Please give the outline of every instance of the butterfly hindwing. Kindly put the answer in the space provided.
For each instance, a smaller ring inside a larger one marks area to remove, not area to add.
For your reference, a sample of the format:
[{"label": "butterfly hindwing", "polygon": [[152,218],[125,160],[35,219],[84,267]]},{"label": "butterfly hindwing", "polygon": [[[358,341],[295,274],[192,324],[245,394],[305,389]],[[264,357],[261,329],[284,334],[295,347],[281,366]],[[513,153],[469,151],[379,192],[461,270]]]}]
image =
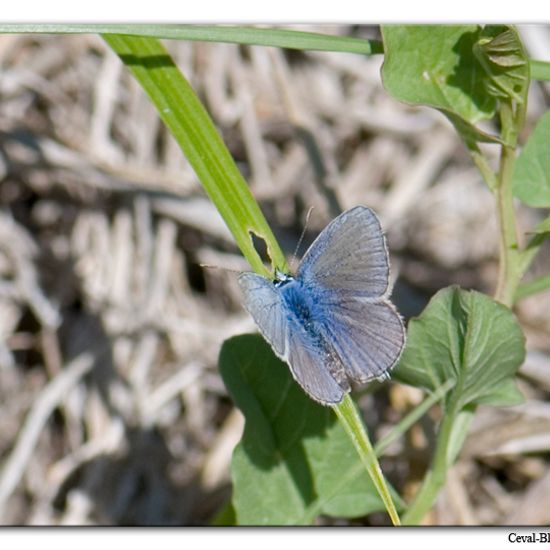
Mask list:
[{"label": "butterfly hindwing", "polygon": [[[297,330],[291,331],[288,364],[294,378],[309,396],[321,403],[327,405],[339,403],[350,388],[345,376],[343,367],[335,356],[321,349],[317,344],[310,341],[300,331],[299,327],[293,327]],[[340,379],[340,384],[336,381],[335,375]]]},{"label": "butterfly hindwing", "polygon": [[279,276],[273,281],[251,273],[244,273],[238,278],[245,297],[245,306],[254,319],[260,330],[280,358],[289,364],[293,377],[312,398],[324,404],[338,404],[350,388],[348,379],[361,383],[385,376],[398,360],[405,342],[405,329],[401,318],[387,296],[389,292],[389,260],[384,235],[377,217],[370,208],[358,206],[343,213],[329,224],[307,251],[294,278],[289,275]]},{"label": "butterfly hindwing", "polygon": [[[252,273],[242,273],[238,280],[244,296],[244,305],[255,321],[262,334],[271,345],[277,356],[289,365],[293,377],[309,396],[322,404],[333,404],[341,401],[345,392],[350,389],[343,375],[343,368],[336,358],[321,347],[319,342],[306,333],[295,317],[289,312],[283,299],[281,290],[270,280]],[[342,373],[341,386],[332,373]]]},{"label": "butterfly hindwing", "polygon": [[405,330],[403,322],[393,305],[385,300],[372,302],[353,295],[349,292],[332,292],[329,298],[318,300],[318,307],[321,312],[330,311],[330,323],[326,323],[323,331],[325,340],[328,341],[339,358],[348,377],[357,382],[363,383],[373,379],[383,377],[396,363],[399,358],[405,342]]}]

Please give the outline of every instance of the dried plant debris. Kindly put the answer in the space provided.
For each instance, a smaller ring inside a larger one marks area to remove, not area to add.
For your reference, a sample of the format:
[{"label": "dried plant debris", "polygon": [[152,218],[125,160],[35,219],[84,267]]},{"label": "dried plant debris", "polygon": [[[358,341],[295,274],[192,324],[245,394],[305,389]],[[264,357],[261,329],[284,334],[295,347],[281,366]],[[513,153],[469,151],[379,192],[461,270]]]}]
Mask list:
[{"label": "dried plant debris", "polygon": [[[98,36],[0,36],[0,412],[0,523],[46,525],[207,525],[230,496],[229,466],[233,449],[243,430],[243,418],[233,407],[217,371],[217,353],[225,338],[254,329],[242,308],[234,273],[202,264],[238,271],[248,269],[219,215],[141,89]],[[332,53],[290,53],[269,48],[173,41],[166,44],[210,112],[290,258],[310,206],[314,206],[305,241],[314,236],[336,212],[361,203],[375,208],[387,230],[397,279],[396,298],[405,314],[418,313],[435,290],[451,283],[487,290],[496,276],[498,243],[491,199],[449,124],[439,113],[398,104],[382,90],[379,72],[382,58]],[[549,308],[536,301],[523,303],[520,313],[532,345],[522,376],[528,403],[510,411],[492,410],[488,419],[483,410],[429,522],[442,524],[550,522],[541,500],[548,492],[549,416],[546,403],[550,389]],[[394,443],[386,460],[392,482],[405,496],[413,493],[427,465],[430,417],[403,441]],[[405,389],[376,402],[361,400],[378,420],[377,432],[382,434],[419,400]],[[345,34],[377,31],[332,25],[308,30]],[[547,108],[544,95],[536,92],[530,106],[534,120]],[[363,525],[385,521],[378,514],[360,521]],[[528,37],[536,45],[543,39],[534,31]],[[392,411],[389,404],[399,397],[400,406]],[[338,519],[323,518],[322,523],[343,523]]]}]

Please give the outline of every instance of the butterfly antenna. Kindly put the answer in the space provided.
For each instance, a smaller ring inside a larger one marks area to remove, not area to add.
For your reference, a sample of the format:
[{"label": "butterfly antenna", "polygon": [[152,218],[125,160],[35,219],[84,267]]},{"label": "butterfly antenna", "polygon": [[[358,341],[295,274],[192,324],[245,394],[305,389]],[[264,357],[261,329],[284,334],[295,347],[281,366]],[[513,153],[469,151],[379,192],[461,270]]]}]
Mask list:
[{"label": "butterfly antenna", "polygon": [[244,271],[214,265],[201,263],[198,265],[203,268],[212,269],[217,269],[225,271],[240,274]]},{"label": "butterfly antenna", "polygon": [[313,206],[309,208],[309,209],[306,216],[305,224],[298,242],[294,253],[292,257],[292,264],[295,264],[297,257],[298,252],[301,245],[306,232],[310,217],[314,208]]}]

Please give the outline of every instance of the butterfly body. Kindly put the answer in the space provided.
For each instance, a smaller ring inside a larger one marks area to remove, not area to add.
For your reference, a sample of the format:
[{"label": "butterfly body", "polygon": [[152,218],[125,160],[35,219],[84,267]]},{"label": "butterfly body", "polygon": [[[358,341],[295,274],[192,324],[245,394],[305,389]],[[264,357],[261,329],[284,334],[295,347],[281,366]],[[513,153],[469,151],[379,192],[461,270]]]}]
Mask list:
[{"label": "butterfly body", "polygon": [[319,304],[328,304],[327,297],[323,298],[323,290],[287,275],[282,281],[275,281],[274,285],[280,289],[285,308],[289,330],[299,334],[303,346],[312,354],[318,354],[319,350],[325,367],[343,390],[348,391],[349,387],[341,360],[333,348],[328,327],[330,326],[330,308],[319,307]]},{"label": "butterfly body", "polygon": [[306,252],[295,276],[277,271],[273,281],[252,273],[242,273],[238,280],[245,297],[244,305],[277,355],[289,365],[294,378],[311,397],[322,404],[337,404],[350,389],[349,380],[363,383],[376,378],[385,378],[399,357],[405,340],[404,326],[399,315],[387,297],[389,290],[389,261],[384,237],[378,219],[370,208],[359,206],[345,212],[330,223]]},{"label": "butterfly body", "polygon": [[283,301],[286,306],[286,315],[289,323],[293,323],[300,327],[309,337],[315,339],[318,335],[325,316],[315,306],[315,302],[316,294],[315,289],[309,288],[300,281],[292,277],[288,277],[282,282],[275,281],[275,287],[280,289],[281,296]]}]

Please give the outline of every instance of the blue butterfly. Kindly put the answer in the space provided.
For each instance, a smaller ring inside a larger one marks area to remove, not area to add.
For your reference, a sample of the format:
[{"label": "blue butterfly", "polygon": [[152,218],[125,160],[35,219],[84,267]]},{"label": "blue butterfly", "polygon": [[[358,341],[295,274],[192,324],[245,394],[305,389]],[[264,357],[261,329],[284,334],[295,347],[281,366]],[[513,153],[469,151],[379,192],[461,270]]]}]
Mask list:
[{"label": "blue butterfly", "polygon": [[244,296],[244,306],[254,319],[264,337],[270,344],[277,356],[287,363],[295,380],[311,398],[325,405],[338,404],[350,390],[350,380],[361,384],[373,379],[389,378],[388,371],[397,363],[405,342],[405,329],[402,319],[389,299],[389,259],[384,235],[378,218],[369,207],[357,206],[339,215],[324,229],[304,255],[295,276],[276,271],[274,281],[252,273],[242,273],[238,280]]}]

